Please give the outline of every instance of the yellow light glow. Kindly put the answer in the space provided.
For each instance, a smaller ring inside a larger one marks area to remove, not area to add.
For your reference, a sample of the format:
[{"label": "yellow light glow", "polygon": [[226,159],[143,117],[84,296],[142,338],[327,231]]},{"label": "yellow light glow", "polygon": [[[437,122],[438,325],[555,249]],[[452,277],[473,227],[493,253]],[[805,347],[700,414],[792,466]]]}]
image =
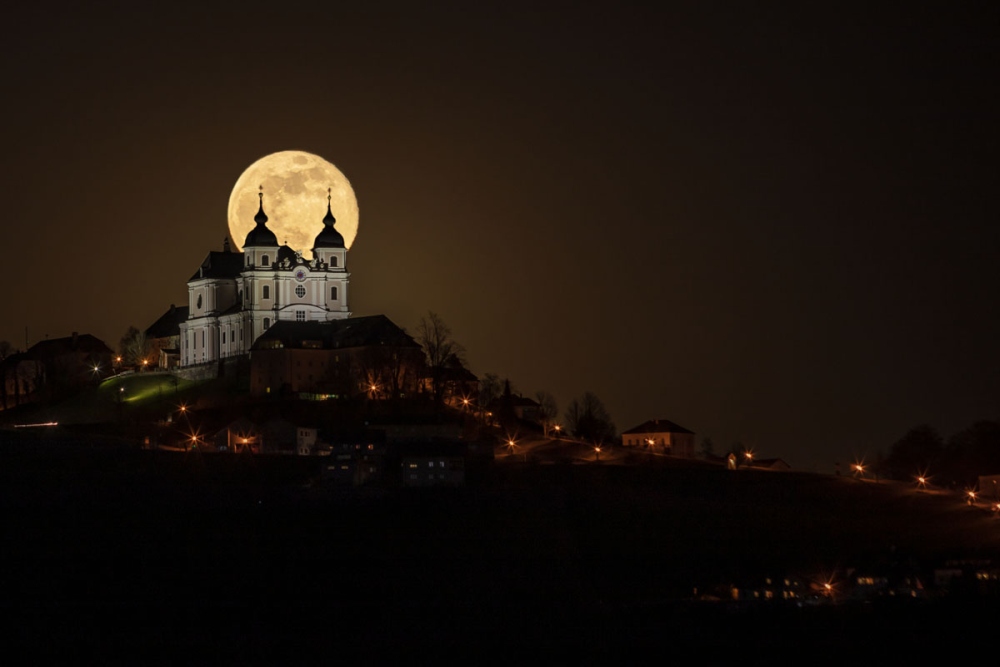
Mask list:
[{"label": "yellow light glow", "polygon": [[359,217],[359,210],[354,191],[345,175],[331,163],[316,155],[300,151],[282,151],[261,158],[248,167],[238,179],[231,193],[228,210],[230,236],[237,250],[241,250],[246,236],[255,226],[254,218],[259,206],[258,188],[263,185],[264,209],[268,217],[267,226],[276,234],[279,244],[287,244],[306,258],[312,258],[311,248],[316,236],[322,231],[327,201],[327,188],[331,189],[330,207],[336,220],[335,227],[344,238],[346,247],[350,248],[357,234]]}]

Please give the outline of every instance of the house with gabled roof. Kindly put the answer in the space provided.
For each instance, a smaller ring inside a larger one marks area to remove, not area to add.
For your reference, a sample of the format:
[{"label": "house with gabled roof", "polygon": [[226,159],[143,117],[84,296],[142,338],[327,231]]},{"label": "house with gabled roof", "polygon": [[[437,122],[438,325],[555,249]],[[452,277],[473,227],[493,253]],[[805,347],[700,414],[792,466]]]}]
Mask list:
[{"label": "house with gabled roof", "polygon": [[693,458],[695,454],[694,437],[695,433],[667,419],[653,419],[622,432],[622,444],[626,446],[641,447],[679,457]]}]

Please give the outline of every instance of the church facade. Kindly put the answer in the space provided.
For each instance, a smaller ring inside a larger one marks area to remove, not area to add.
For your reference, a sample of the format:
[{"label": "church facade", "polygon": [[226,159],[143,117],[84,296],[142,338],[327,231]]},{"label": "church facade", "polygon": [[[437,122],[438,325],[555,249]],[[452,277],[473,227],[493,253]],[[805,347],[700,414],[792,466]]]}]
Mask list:
[{"label": "church facade", "polygon": [[257,339],[279,321],[308,322],[329,322],[349,318],[348,293],[350,275],[347,270],[347,252],[343,236],[336,229],[329,198],[323,229],[317,236],[312,247],[313,259],[308,260],[286,245],[279,245],[276,235],[268,226],[261,191],[259,210],[255,217],[256,226],[247,235],[242,252],[233,252],[226,241],[223,251],[211,251],[188,282],[188,318],[179,324],[179,361],[182,368],[247,354]]}]

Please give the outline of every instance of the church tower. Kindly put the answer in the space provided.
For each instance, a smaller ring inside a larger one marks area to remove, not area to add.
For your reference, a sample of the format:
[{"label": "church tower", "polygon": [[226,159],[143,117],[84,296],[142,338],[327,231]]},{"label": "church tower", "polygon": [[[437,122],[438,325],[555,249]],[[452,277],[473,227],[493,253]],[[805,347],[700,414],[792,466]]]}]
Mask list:
[{"label": "church tower", "polygon": [[331,194],[328,188],[328,206],[326,214],[323,219],[324,227],[313,242],[313,265],[323,272],[322,286],[317,287],[324,295],[318,300],[325,303],[327,314],[326,320],[349,318],[348,301],[348,291],[349,276],[346,265],[346,250],[344,238],[335,228],[336,221],[331,210]]},{"label": "church tower", "polygon": [[266,226],[268,218],[263,209],[263,190],[261,186],[258,196],[260,200],[259,209],[255,217],[256,226],[249,232],[244,242],[244,267],[242,275],[242,294],[243,326],[250,336],[244,349],[248,350],[253,341],[269,328],[276,319],[276,305],[277,297],[274,276],[274,267],[278,259],[279,246],[276,234]]}]

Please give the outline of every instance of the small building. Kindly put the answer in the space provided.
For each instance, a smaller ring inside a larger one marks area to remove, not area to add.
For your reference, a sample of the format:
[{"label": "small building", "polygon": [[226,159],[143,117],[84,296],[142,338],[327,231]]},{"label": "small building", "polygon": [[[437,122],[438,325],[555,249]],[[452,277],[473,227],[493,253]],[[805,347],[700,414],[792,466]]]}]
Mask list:
[{"label": "small building", "polygon": [[408,396],[415,392],[423,359],[423,350],[408,334],[383,315],[376,315],[323,322],[278,321],[259,337],[251,350],[251,393],[256,396],[280,394],[311,398],[336,398],[366,395],[372,400]]},{"label": "small building", "polygon": [[151,353],[157,360],[158,368],[166,370],[176,368],[180,365],[180,324],[188,319],[189,310],[188,306],[178,307],[172,304],[170,308],[145,330],[145,334]]},{"label": "small building", "polygon": [[465,469],[467,446],[463,443],[442,443],[411,444],[400,448],[400,457],[402,473],[402,483],[403,487],[461,486],[465,485]]},{"label": "small building", "polygon": [[25,352],[9,355],[0,365],[2,404],[8,407],[38,400],[44,397],[50,398],[67,395],[106,376],[112,368],[112,351],[104,342],[91,335],[74,332],[71,336],[39,341]]},{"label": "small building", "polygon": [[680,457],[693,458],[695,454],[694,432],[666,419],[654,419],[622,432],[622,445],[627,446],[642,447]]},{"label": "small building", "polygon": [[791,466],[786,462],[780,458],[754,459],[746,466],[752,468],[784,471],[791,470]]}]

